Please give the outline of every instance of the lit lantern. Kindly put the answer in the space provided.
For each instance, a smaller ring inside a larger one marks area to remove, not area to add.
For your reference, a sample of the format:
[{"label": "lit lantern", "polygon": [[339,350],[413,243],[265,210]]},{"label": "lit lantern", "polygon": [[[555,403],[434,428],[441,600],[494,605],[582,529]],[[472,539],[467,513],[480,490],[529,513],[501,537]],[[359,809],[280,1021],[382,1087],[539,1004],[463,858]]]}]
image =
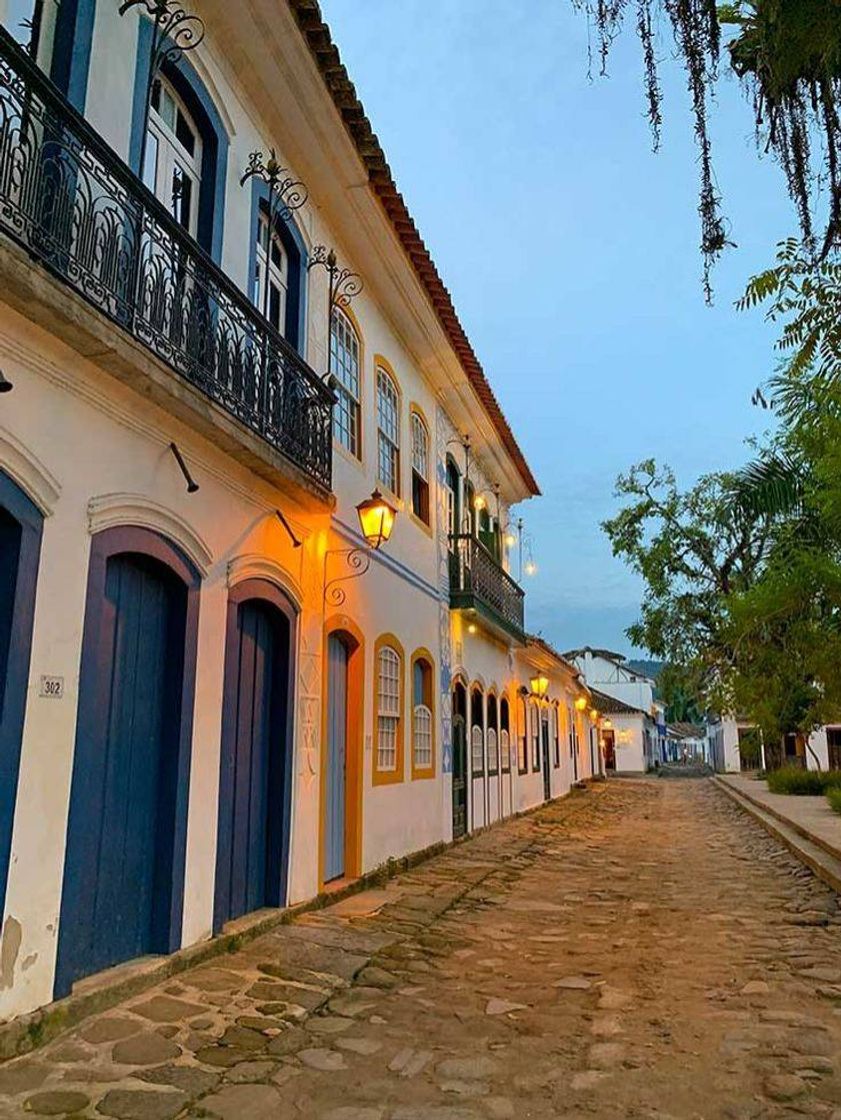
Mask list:
[{"label": "lit lantern", "polygon": [[513,548],[517,541],[516,537],[512,532],[505,533],[504,542],[507,548]]},{"label": "lit lantern", "polygon": [[356,508],[362,533],[370,546],[377,551],[383,543],[388,541],[392,532],[397,510],[385,500],[379,490],[375,489],[370,498],[359,503]]},{"label": "lit lantern", "polygon": [[590,711],[590,718],[593,723],[597,723],[599,718],[599,713],[597,709],[593,708]]},{"label": "lit lantern", "polygon": [[532,694],[542,700],[547,695],[549,684],[548,678],[542,674],[538,674],[530,679],[530,685]]},{"label": "lit lantern", "polygon": [[605,719],[603,722],[603,730],[607,731],[612,730],[613,726],[611,719]]},{"label": "lit lantern", "polygon": [[575,706],[578,711],[583,712],[588,706],[588,701],[586,697],[582,695],[576,698],[575,702]]},{"label": "lit lantern", "polygon": [[478,511],[484,510],[486,507],[486,501],[485,497],[481,495],[477,495],[474,499],[473,506]]},{"label": "lit lantern", "polygon": [[537,566],[533,560],[528,560],[524,566],[524,570],[526,575],[530,577],[535,575],[537,571]]}]

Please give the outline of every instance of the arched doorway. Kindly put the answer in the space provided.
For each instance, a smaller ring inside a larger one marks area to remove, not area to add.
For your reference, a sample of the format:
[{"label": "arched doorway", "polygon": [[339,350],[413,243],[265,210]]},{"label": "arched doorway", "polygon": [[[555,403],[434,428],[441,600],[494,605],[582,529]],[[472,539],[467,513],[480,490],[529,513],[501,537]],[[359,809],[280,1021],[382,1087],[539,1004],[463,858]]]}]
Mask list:
[{"label": "arched doorway", "polygon": [[470,785],[471,829],[482,828],[487,822],[485,740],[485,703],[483,690],[478,684],[471,689],[470,700],[470,766],[471,780]]},{"label": "arched doorway", "polygon": [[67,995],[76,979],[145,954],[171,952],[180,945],[199,583],[198,570],[175,545],[156,533],[137,527],[120,527],[98,533],[92,543],[83,640],[78,711],[58,945],[56,996]]},{"label": "arched doorway", "polygon": [[229,594],[222,729],[214,928],[217,932],[228,921],[266,906],[280,906],[284,903],[288,852],[292,741],[293,684],[292,641],[297,615],[285,595],[268,580],[250,579],[234,587]]},{"label": "arched doorway", "polygon": [[21,745],[30,661],[32,629],[43,520],[41,512],[15,483],[0,469],[0,917],[3,913],[18,783]]},{"label": "arched doorway", "polygon": [[364,658],[362,634],[345,618],[327,626],[325,649],[326,665],[321,786],[321,820],[320,883],[324,883],[344,877],[357,877],[361,872],[362,752],[363,725],[362,720],[364,690],[363,677]]},{"label": "arched doorway", "polygon": [[452,700],[452,793],[453,839],[464,836],[467,830],[467,692],[462,682],[457,681],[453,689]]}]

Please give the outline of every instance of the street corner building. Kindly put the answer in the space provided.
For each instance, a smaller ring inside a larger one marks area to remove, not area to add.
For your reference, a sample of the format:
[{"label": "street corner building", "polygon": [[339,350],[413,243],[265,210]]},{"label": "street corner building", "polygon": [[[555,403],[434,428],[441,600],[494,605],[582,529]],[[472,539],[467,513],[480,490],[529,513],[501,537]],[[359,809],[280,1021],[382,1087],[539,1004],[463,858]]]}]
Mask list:
[{"label": "street corner building", "polygon": [[314,0],[198,0],[186,11],[169,0],[0,0],[0,824],[0,1019],[8,1020],[71,995],[81,980],[142,958],[171,954],[377,868],[559,796],[602,769],[594,701],[576,667],[527,631],[511,507],[539,491],[403,200]]}]

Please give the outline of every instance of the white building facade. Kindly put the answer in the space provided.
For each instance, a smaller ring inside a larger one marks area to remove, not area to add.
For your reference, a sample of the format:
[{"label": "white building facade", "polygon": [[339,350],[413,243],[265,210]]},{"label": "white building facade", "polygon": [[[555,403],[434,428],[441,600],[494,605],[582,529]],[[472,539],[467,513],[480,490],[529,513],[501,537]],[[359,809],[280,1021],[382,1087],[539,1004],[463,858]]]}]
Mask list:
[{"label": "white building facade", "polygon": [[[0,1017],[9,1018],[68,995],[82,978],[139,957],[176,952],[269,908],[284,907],[379,866],[555,797],[602,768],[588,691],[569,662],[526,635],[523,594],[508,570],[510,508],[539,490],[478,364],[317,11],[307,0],[196,1],[205,32],[195,49],[152,57],[156,30],[143,2],[121,10],[112,0],[0,0],[0,274],[0,897],[3,909]],[[356,509],[376,489],[395,515],[393,533],[376,549],[363,537]]]}]

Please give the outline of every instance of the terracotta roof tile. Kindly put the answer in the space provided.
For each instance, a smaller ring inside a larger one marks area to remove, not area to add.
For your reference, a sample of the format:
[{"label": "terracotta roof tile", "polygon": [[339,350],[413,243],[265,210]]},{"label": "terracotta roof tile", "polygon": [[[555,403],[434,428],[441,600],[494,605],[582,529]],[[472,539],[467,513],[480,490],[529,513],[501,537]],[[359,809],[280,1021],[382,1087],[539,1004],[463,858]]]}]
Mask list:
[{"label": "terracotta roof tile", "polygon": [[328,25],[324,23],[317,0],[286,0],[319,69],[335,105],[367,171],[371,188],[380,200],[402,245],[426,290],[441,325],[461,363],[464,371],[531,495],[538,495],[540,490],[459,320],[449,292],[442,280],[402,196],[398,190],[380,144],[333,42]]}]

